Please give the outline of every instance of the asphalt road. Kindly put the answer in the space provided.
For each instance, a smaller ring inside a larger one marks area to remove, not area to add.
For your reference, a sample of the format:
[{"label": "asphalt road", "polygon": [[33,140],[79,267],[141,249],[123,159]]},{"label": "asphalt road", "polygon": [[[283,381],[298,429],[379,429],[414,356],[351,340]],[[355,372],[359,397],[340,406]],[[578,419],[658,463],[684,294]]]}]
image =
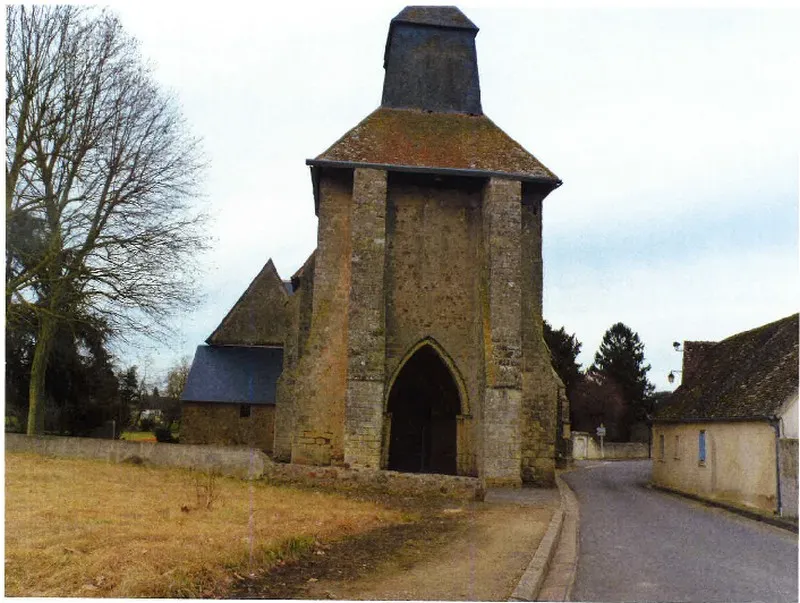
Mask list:
[{"label": "asphalt road", "polygon": [[650,461],[596,463],[563,475],[576,494],[580,507],[580,536],[577,574],[572,593],[572,601],[682,601],[703,602],[798,601],[798,546],[797,535],[785,530],[695,502],[647,488],[651,469]]}]

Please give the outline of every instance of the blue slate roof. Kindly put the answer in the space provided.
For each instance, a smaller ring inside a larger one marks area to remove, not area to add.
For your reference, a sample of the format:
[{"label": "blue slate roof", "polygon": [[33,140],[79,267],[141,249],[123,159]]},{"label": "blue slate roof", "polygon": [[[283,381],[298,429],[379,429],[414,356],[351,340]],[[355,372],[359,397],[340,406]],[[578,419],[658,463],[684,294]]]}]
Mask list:
[{"label": "blue slate roof", "polygon": [[381,105],[385,107],[440,112],[451,112],[482,115],[475,39],[478,29],[457,7],[437,6],[408,6],[391,21],[384,54],[385,77]]},{"label": "blue slate roof", "polygon": [[276,403],[276,384],[282,370],[283,350],[279,348],[236,346],[212,346],[202,345],[197,348],[181,401],[200,402],[262,404],[268,405]]},{"label": "blue slate roof", "polygon": [[456,6],[406,6],[391,22],[402,22],[434,26],[450,28],[455,28],[468,29],[478,31],[477,26],[471,21]]}]

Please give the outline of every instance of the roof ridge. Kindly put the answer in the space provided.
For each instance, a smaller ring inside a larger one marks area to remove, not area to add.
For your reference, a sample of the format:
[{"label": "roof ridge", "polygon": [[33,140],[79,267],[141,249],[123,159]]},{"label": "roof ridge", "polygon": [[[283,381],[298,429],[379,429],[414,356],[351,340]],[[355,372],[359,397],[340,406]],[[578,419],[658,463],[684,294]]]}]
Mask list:
[{"label": "roof ridge", "polygon": [[[734,339],[750,337],[755,332],[759,331],[766,332],[771,328],[785,322],[787,325],[793,320],[797,320],[800,315],[799,313],[794,313],[777,320],[731,335],[728,337],[715,343],[722,344]],[[776,334],[780,328],[776,328],[776,330],[770,338]]]}]

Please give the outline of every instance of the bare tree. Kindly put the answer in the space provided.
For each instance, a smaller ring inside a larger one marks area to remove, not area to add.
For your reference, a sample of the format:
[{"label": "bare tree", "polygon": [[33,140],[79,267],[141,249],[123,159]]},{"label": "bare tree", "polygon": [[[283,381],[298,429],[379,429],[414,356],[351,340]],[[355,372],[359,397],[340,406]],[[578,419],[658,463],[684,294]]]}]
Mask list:
[{"label": "bare tree", "polygon": [[152,335],[166,330],[169,315],[193,303],[197,252],[205,246],[204,216],[194,208],[194,200],[203,168],[198,141],[190,135],[174,98],[161,90],[140,57],[136,41],[125,33],[114,14],[80,6],[7,6],[6,67],[6,312],[10,321],[23,307],[37,316],[37,338],[30,379],[28,434],[43,431],[44,381],[54,335],[59,325],[99,319],[116,335],[131,328]]},{"label": "bare tree", "polygon": [[191,358],[188,356],[183,356],[175,365],[170,368],[167,374],[166,385],[166,396],[174,399],[179,400],[186,385],[191,367]]},{"label": "bare tree", "polygon": [[181,416],[181,404],[180,399],[187,382],[189,373],[191,368],[191,358],[187,356],[183,356],[178,362],[169,369],[166,379],[166,398],[168,401],[163,409],[164,413],[164,421],[167,426],[171,426],[176,421],[180,420]]}]

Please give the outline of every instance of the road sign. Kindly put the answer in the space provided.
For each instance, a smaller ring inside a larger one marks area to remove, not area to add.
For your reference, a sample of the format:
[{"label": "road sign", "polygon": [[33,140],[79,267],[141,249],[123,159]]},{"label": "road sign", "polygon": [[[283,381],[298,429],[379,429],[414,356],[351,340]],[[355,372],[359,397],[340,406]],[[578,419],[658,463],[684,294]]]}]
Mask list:
[{"label": "road sign", "polygon": [[600,438],[601,458],[604,458],[604,437],[606,434],[606,430],[605,426],[601,423],[601,425],[597,428],[596,432],[598,437]]}]

